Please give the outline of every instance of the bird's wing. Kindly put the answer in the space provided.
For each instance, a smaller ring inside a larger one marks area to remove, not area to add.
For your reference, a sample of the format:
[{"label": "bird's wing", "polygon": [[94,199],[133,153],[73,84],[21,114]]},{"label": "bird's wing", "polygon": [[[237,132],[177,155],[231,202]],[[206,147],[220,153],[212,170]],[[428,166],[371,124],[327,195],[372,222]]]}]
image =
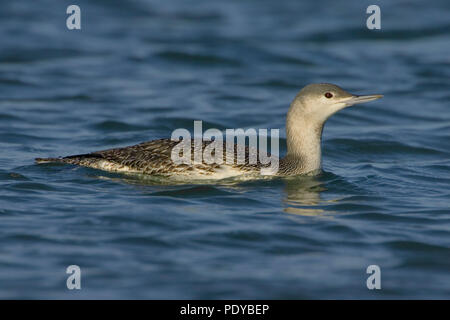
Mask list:
[{"label": "bird's wing", "polygon": [[[190,141],[191,155],[191,162],[187,164],[177,164],[172,161],[172,149],[180,143],[179,141],[173,141],[169,139],[160,139],[141,143],[136,145],[120,148],[116,148],[98,151],[86,154],[74,155],[62,158],[39,159],[43,162],[62,162],[91,167],[100,168],[109,167],[114,170],[125,168],[149,174],[170,174],[197,169],[205,171],[213,171],[221,165],[217,163],[209,163],[205,162],[205,148],[210,145],[213,141],[203,141],[201,146],[202,162],[198,163],[194,162],[194,154],[200,148],[194,143],[194,139]],[[250,155],[250,150],[248,146],[242,146],[234,145],[230,153],[233,157],[233,161],[227,161],[227,154],[226,143],[223,143],[222,150],[223,163],[225,163],[240,170],[249,171],[260,168],[261,164],[258,160],[252,161]],[[211,147],[208,153],[213,157],[215,156],[215,149]],[[239,153],[241,157],[239,162],[238,159]]]}]

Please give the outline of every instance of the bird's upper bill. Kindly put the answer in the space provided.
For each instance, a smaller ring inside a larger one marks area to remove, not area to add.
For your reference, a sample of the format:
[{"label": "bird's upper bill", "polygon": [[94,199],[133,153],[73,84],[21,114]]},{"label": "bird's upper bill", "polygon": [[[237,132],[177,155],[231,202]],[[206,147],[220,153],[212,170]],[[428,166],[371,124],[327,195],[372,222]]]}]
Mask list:
[{"label": "bird's upper bill", "polygon": [[383,97],[383,95],[354,95],[348,98],[344,98],[339,102],[345,103],[346,106],[349,106],[361,103],[363,103],[379,99]]}]

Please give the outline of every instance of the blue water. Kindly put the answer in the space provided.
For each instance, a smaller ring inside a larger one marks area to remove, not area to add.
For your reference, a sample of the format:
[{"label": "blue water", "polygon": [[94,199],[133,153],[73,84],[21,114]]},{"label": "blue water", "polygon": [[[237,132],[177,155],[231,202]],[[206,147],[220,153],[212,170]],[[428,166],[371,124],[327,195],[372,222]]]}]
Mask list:
[{"label": "blue water", "polygon": [[[109,0],[29,1],[0,1],[0,298],[170,298],[324,298],[450,298],[450,54],[450,5],[448,1],[299,1],[239,0],[217,1],[113,1]],[[323,173],[316,177],[247,182],[238,184],[158,185],[133,177],[67,165],[34,165],[34,157],[69,155],[122,146],[169,136],[174,128],[193,128],[193,120],[203,120],[205,128],[282,128],[281,152],[285,152],[284,120],[290,101],[304,85],[315,82],[331,82],[357,94],[384,93],[384,99],[347,109],[332,117],[325,127],[323,141]],[[82,31],[66,29],[66,6],[75,3],[81,7]],[[367,30],[365,9],[372,3],[381,6],[381,30]],[[81,290],[66,289],[66,267],[75,264],[82,268]],[[381,270],[381,290],[366,289],[366,267],[377,264]]]}]

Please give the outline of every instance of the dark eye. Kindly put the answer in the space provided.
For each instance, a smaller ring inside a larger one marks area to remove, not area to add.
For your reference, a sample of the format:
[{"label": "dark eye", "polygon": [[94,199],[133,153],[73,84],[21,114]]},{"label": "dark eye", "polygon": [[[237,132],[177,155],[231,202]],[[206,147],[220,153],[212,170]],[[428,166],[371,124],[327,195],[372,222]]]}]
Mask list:
[{"label": "dark eye", "polygon": [[333,94],[329,92],[327,92],[323,95],[327,98],[332,98],[333,96]]}]

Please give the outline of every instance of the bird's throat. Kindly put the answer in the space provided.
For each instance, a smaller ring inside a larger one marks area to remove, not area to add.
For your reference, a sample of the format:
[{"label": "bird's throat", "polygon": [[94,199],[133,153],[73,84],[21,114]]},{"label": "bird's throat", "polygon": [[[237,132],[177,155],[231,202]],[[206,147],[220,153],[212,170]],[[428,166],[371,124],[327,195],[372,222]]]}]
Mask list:
[{"label": "bird's throat", "polygon": [[324,124],[313,121],[307,121],[307,119],[302,119],[298,117],[288,118],[286,124],[287,148],[287,152],[286,159],[294,160],[301,168],[296,168],[302,172],[300,173],[305,173],[317,170],[321,168],[321,138]]}]

